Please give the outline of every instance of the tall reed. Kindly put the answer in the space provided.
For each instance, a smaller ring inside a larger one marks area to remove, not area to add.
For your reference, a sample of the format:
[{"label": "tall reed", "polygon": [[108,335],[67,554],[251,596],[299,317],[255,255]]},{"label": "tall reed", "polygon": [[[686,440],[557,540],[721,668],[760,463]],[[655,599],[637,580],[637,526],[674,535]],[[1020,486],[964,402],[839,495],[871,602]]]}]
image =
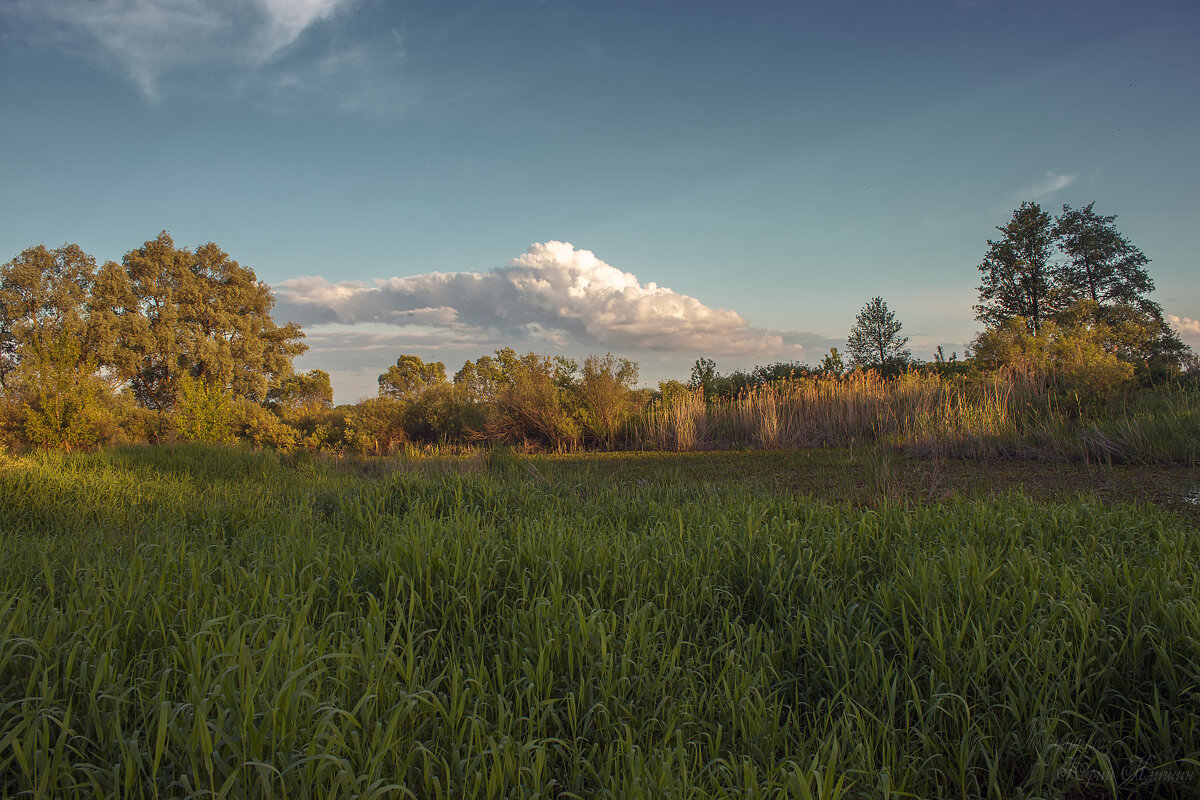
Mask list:
[{"label": "tall reed", "polygon": [[771,448],[845,446],[855,443],[884,442],[909,451],[970,458],[1033,458],[1200,463],[1200,391],[1163,388],[1152,395],[1153,401],[1130,399],[1123,405],[1080,410],[1077,403],[1065,402],[1034,374],[1017,371],[987,373],[968,379],[914,371],[890,380],[871,373],[855,373],[843,378],[827,376],[775,382],[751,388],[730,399],[707,400],[699,389],[667,404],[655,403],[629,431],[631,446],[678,450],[717,449],[744,446]]}]

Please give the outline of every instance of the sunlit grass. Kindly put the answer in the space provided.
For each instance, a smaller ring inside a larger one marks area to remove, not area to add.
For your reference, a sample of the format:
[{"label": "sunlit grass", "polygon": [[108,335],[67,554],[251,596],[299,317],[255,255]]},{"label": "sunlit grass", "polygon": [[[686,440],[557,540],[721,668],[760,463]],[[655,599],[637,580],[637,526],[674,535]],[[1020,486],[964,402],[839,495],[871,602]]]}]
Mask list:
[{"label": "sunlit grass", "polygon": [[1019,373],[992,373],[970,381],[917,372],[886,380],[873,373],[856,373],[847,378],[818,377],[760,385],[731,398],[708,401],[699,390],[667,403],[654,404],[630,429],[630,444],[679,451],[750,446],[766,448],[836,446],[879,442],[908,452],[974,459],[1044,459],[1104,462],[1200,464],[1200,391],[1167,387],[1134,395],[1124,403],[1080,407],[1075,403],[1050,396],[1035,379]]},{"label": "sunlit grass", "polygon": [[1102,504],[1082,496],[1044,504],[1019,494],[918,505],[884,501],[867,510],[769,490],[756,481],[697,482],[692,472],[665,466],[624,481],[583,464],[497,453],[436,462],[379,462],[349,469],[319,458],[189,447],[21,457],[0,466],[0,795],[40,797],[992,797],[1192,797],[1200,772],[1200,541],[1180,518],[1143,505]]}]

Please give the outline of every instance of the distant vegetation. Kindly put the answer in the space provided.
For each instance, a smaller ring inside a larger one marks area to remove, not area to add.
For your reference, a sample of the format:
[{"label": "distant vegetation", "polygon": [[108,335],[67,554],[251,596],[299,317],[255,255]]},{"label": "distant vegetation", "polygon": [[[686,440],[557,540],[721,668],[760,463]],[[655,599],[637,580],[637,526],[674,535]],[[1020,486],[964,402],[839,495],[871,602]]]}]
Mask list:
[{"label": "distant vegetation", "polygon": [[543,450],[814,446],[883,440],[900,447],[978,457],[1037,457],[1196,462],[1197,359],[1165,322],[1161,308],[1147,297],[1153,288],[1145,256],[1115,229],[1115,217],[1066,206],[1056,220],[1034,203],[1024,203],[986,247],[977,313],[986,326],[966,353],[914,361],[900,322],[880,296],[867,302],[848,333],[848,354],[832,350],[816,365],[777,363],[721,375],[713,359],[698,358],[688,380],[667,380],[654,389],[638,388],[638,365],[613,353],[576,360],[503,348],[465,364],[450,378],[445,365],[405,353],[380,375],[378,396],[335,408],[328,374],[320,370],[296,374],[291,360],[305,350],[299,326],[274,322],[270,290],[214,244],[179,249],[166,233],[102,267],[75,245],[30,248],[0,268],[0,444],[70,450],[137,442],[246,442],[262,447],[383,455],[408,447],[466,447],[501,444],[527,450]]}]

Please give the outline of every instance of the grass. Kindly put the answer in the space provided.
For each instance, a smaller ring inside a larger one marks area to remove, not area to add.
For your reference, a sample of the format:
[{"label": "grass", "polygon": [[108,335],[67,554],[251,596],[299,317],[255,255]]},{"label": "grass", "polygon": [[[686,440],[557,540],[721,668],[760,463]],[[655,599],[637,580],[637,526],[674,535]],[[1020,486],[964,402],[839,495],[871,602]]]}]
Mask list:
[{"label": "grass", "polygon": [[[1186,503],[1166,508],[1153,494],[1200,485],[1194,470],[996,463],[973,485],[965,462],[933,462],[882,449],[542,457],[505,454],[404,461],[342,461],[220,448],[166,447],[9,458],[0,469],[0,795],[36,797],[820,797],[1193,797],[1200,776],[1200,541]],[[917,464],[942,473],[940,486],[926,486]]]}]

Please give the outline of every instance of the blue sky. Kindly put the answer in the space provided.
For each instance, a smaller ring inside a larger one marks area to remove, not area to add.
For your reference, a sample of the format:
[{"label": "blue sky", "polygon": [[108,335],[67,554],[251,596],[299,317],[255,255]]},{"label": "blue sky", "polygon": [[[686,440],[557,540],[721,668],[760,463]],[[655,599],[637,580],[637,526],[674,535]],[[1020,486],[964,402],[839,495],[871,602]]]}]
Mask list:
[{"label": "blue sky", "polygon": [[1200,5],[1187,2],[638,2],[567,0],[492,2],[345,0],[8,0],[0,4],[0,185],[0,259],[35,243],[76,242],[100,259],[114,259],[166,228],[182,246],[214,241],[277,290],[277,315],[303,323],[312,349],[296,366],[330,371],[341,402],[374,393],[375,377],[405,351],[446,362],[449,370],[502,345],[573,356],[612,350],[640,361],[644,383],[686,374],[695,357],[712,356],[722,371],[780,360],[816,362],[830,345],[842,344],[858,310],[875,294],[887,299],[922,357],[941,344],[960,351],[979,329],[972,312],[986,240],[1024,199],[1053,211],[1094,201],[1150,258],[1158,299],[1193,345],[1200,344],[1200,287],[1192,235],[1200,226]]}]

